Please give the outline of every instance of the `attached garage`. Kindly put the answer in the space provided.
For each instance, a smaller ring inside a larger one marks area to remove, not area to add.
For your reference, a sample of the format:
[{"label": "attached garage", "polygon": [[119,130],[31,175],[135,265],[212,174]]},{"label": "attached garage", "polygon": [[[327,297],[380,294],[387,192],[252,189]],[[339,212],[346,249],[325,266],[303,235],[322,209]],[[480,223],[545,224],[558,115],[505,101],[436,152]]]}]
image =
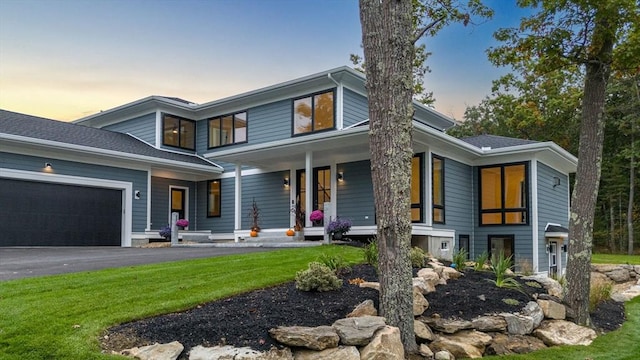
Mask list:
[{"label": "attached garage", "polygon": [[123,227],[123,189],[118,189],[35,181],[29,181],[22,179],[0,178],[0,240],[0,246],[121,246]]}]

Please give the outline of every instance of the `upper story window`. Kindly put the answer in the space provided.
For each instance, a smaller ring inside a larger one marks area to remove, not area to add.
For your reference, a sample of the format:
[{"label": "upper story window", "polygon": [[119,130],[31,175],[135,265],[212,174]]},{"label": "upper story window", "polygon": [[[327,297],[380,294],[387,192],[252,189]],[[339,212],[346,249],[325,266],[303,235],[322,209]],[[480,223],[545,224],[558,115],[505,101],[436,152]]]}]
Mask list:
[{"label": "upper story window", "polygon": [[175,147],[190,150],[195,150],[195,123],[194,121],[167,114],[163,114],[163,145]]},{"label": "upper story window", "polygon": [[444,191],[444,158],[434,155],[432,157],[432,187],[433,209],[433,223],[445,223]]},{"label": "upper story window", "polygon": [[237,113],[209,119],[208,124],[208,147],[211,148],[227,145],[247,142],[247,112],[241,112]]},{"label": "upper story window", "polygon": [[412,159],[411,189],[411,218],[412,222],[423,222],[423,204],[422,199],[424,198],[423,193],[423,154],[416,154]]},{"label": "upper story window", "polygon": [[297,135],[311,133],[335,128],[335,94],[333,90],[328,91],[296,99],[293,102],[293,135]]},{"label": "upper story window", "polygon": [[479,169],[480,175],[480,225],[502,225],[519,224],[523,225],[528,223],[528,208],[527,201],[528,197],[527,174],[527,163],[519,163],[517,164],[483,167]]}]

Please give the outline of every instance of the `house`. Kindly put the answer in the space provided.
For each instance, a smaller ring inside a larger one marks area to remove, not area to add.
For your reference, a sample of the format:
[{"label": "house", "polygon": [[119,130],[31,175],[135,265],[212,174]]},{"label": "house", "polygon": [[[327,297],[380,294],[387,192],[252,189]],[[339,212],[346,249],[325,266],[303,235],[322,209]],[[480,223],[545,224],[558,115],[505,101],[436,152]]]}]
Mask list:
[{"label": "house", "polygon": [[[261,234],[282,233],[294,225],[296,203],[308,214],[319,208],[327,216],[349,218],[354,223],[350,235],[370,236],[376,229],[369,160],[367,95],[364,75],[345,66],[204,104],[195,104],[178,98],[151,96],[68,123],[4,111],[0,112],[0,215],[7,220],[0,225],[0,246],[35,245],[107,245],[136,246],[158,236],[158,231],[169,223],[172,211],[191,221],[187,231],[204,233],[209,239],[242,242],[248,238],[252,220],[247,215],[254,200],[261,209]],[[412,192],[413,244],[448,259],[456,249],[467,249],[472,259],[483,252],[512,254],[518,267],[528,261],[537,272],[561,272],[566,263],[566,242],[569,213],[569,174],[576,171],[577,158],[555,144],[485,135],[460,140],[447,135],[445,130],[455,125],[454,121],[416,102],[414,118]],[[304,235],[310,238],[324,235],[324,229],[305,216]]]}]

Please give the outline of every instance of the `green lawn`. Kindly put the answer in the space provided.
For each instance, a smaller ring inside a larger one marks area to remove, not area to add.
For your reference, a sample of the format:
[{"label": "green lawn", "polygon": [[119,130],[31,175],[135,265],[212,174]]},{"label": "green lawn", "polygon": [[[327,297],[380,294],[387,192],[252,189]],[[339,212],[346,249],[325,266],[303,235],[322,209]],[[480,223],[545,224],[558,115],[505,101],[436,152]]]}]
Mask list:
[{"label": "green lawn", "polygon": [[109,357],[100,353],[97,337],[109,326],[127,321],[190,308],[200,303],[231,296],[235,294],[292,280],[297,270],[306,269],[308,262],[315,260],[322,254],[338,254],[351,263],[360,262],[362,258],[360,249],[347,246],[322,246],[319,247],[295,249],[140,266],[0,282],[0,359],[100,359]]},{"label": "green lawn", "polygon": [[597,254],[593,253],[592,256],[592,263],[603,264],[623,264],[640,265],[640,255],[628,255],[606,254]]},{"label": "green lawn", "polygon": [[[312,248],[296,249],[132,267],[0,282],[0,359],[103,359],[111,357],[100,353],[98,338],[107,327],[119,323],[189,308],[203,302],[226,297],[239,293],[292,280],[296,271],[306,268],[308,262],[315,260],[322,254],[340,255],[353,264],[363,258],[358,248],[339,246],[323,246]],[[640,297],[627,304],[628,320],[622,329],[599,338],[589,347],[556,348],[529,355],[513,357],[503,357],[499,359],[636,359],[640,351]]]}]

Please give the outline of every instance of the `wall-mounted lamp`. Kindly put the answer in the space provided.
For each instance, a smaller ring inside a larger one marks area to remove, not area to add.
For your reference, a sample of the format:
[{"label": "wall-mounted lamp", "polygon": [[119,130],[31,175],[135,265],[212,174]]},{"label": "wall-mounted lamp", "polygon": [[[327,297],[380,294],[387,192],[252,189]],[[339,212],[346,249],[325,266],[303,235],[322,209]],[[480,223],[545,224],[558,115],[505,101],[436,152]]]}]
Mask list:
[{"label": "wall-mounted lamp", "polygon": [[288,187],[289,187],[290,183],[288,178],[284,178],[283,183],[285,188]]},{"label": "wall-mounted lamp", "polygon": [[344,181],[344,176],[343,172],[338,172],[337,176],[337,180],[340,182]]},{"label": "wall-mounted lamp", "polygon": [[553,180],[553,188],[554,188],[560,185],[560,181],[561,181],[559,177],[555,177],[554,175]]},{"label": "wall-mounted lamp", "polygon": [[141,199],[141,191],[139,190],[135,190],[134,193],[134,198],[137,199]]},{"label": "wall-mounted lamp", "polygon": [[47,163],[49,162],[45,163],[45,166],[44,166],[46,170],[51,170],[52,168],[52,167],[51,163]]}]

